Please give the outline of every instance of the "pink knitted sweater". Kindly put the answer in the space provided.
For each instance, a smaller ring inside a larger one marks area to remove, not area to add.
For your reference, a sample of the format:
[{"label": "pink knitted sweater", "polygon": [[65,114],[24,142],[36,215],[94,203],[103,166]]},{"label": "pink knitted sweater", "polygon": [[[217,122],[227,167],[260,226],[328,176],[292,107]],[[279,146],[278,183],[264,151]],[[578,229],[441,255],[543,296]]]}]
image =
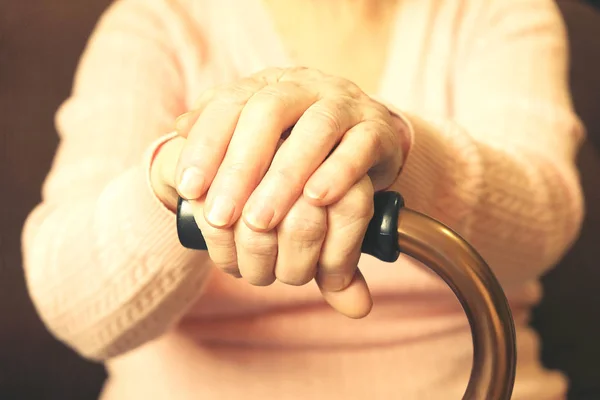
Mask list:
[{"label": "pink knitted sweater", "polygon": [[[254,287],[214,270],[205,253],[186,250],[178,242],[173,215],[156,199],[148,183],[149,166],[158,143],[173,129],[174,121],[204,89],[239,78],[266,67],[293,65],[268,14],[259,0],[119,0],[104,14],[81,60],[72,95],[59,110],[57,122],[61,143],[43,189],[43,201],[29,216],[23,235],[25,269],[31,296],[43,320],[55,335],[85,357],[106,362],[110,375],[102,398],[109,399],[452,399],[461,397],[470,372],[472,351],[469,327],[460,306],[447,286],[422,266],[404,257],[392,266],[366,256],[359,263],[374,295],[374,309],[368,318],[353,321],[335,313],[323,301],[315,285]],[[578,233],[583,204],[573,160],[584,131],[572,110],[567,85],[567,52],[564,28],[552,0],[421,0],[399,2],[391,50],[377,96],[403,112],[413,126],[414,141],[401,176],[393,188],[403,194],[409,206],[445,222],[469,240],[489,262],[508,293],[517,322],[519,362],[514,399],[553,399],[562,397],[567,383],[560,374],[542,369],[538,359],[538,338],[527,325],[529,309],[541,298],[538,277],[556,263]]]}]

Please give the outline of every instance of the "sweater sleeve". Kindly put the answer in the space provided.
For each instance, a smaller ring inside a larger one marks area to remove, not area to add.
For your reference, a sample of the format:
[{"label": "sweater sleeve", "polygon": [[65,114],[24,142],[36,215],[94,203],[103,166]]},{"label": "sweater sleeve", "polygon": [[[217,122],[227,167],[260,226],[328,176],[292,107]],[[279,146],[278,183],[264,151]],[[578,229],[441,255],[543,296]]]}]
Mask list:
[{"label": "sweater sleeve", "polygon": [[24,266],[29,292],[40,316],[53,334],[85,357],[98,360],[117,356],[158,336],[179,318],[199,294],[209,268],[209,261],[204,253],[185,250],[178,242],[173,214],[154,195],[148,182],[149,166],[153,153],[166,133],[173,129],[175,119],[184,109],[184,86],[164,20],[173,12],[168,2],[157,0],[122,0],[113,4],[101,19],[82,57],[71,95],[56,114],[60,143],[50,172],[44,184],[41,202],[28,217],[23,233]]},{"label": "sweater sleeve", "polygon": [[582,196],[574,159],[583,136],[583,129],[572,109],[568,88],[568,53],[566,36],[562,21],[554,3],[549,0],[490,0],[488,8],[479,17],[477,28],[464,33],[463,45],[457,56],[452,79],[452,110],[450,118],[431,118],[426,115],[399,114],[411,126],[412,142],[402,173],[392,188],[403,194],[408,206],[440,220],[458,232],[481,253],[505,287],[538,277],[557,262],[577,236],[583,213]]}]

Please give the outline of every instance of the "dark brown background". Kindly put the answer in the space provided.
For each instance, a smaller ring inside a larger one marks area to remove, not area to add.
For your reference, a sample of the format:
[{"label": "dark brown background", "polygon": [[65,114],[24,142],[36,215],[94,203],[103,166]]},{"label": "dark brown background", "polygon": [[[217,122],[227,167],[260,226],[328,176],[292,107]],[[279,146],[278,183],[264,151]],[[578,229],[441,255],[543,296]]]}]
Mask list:
[{"label": "dark brown background", "polygon": [[[57,142],[53,124],[54,111],[68,94],[74,69],[87,37],[99,15],[110,0],[33,0],[21,1],[0,0],[0,399],[92,399],[96,397],[104,376],[103,367],[84,361],[49,335],[37,317],[27,296],[22,274],[19,237],[22,225],[27,214],[39,200],[40,185],[49,167]],[[543,339],[543,359],[550,366],[568,371],[573,383],[571,399],[600,399],[600,329],[598,325],[600,300],[600,156],[600,15],[571,1],[564,3],[573,49],[572,83],[577,110],[588,126],[590,139],[581,152],[580,163],[587,200],[588,214],[580,240],[561,265],[545,279],[547,295],[535,318],[535,326],[540,329]]]},{"label": "dark brown background", "polygon": [[0,0],[0,203],[0,360],[0,400],[74,399],[95,399],[105,374],[101,366],[84,362],[76,355],[54,340],[45,330],[35,313],[25,291],[22,275],[19,236],[25,216],[39,200],[40,185],[49,167],[57,142],[53,121],[55,110],[69,93],[74,69],[90,30],[109,0],[11,0]]}]

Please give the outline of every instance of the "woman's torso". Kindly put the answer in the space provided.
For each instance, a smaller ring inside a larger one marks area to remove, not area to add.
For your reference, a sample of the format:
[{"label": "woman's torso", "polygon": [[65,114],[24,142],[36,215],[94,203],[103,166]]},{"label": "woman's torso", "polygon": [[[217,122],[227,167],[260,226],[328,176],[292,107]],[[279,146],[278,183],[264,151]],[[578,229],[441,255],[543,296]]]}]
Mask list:
[{"label": "woman's torso", "polygon": [[[374,296],[374,311],[366,319],[355,321],[337,315],[324,304],[315,285],[291,287],[275,283],[272,287],[253,287],[215,271],[207,284],[205,292],[177,327],[158,340],[108,363],[110,378],[103,398],[107,400],[138,398],[151,399],[199,399],[263,398],[284,399],[379,398],[432,399],[460,398],[468,380],[472,353],[468,323],[450,289],[422,266],[403,257],[396,264],[385,264],[365,255],[360,265]],[[357,83],[370,88],[369,92],[404,110],[419,114],[452,117],[452,66],[461,49],[457,25],[464,15],[463,2],[437,1],[402,2],[386,26],[369,39],[380,38],[385,32],[389,37],[389,45],[375,49],[371,55],[374,61],[362,68],[361,61],[369,56],[368,38],[357,47],[356,68],[349,68],[346,62],[309,62],[328,51],[326,42],[312,54],[306,50],[318,35],[313,32],[306,42],[298,38],[299,31],[282,29],[285,14],[270,12],[259,0],[183,1],[173,8],[173,42],[187,86],[185,95],[189,105],[207,87],[228,82],[270,66],[292,66],[298,63],[290,54],[319,68],[351,78],[371,71],[374,75]],[[538,360],[537,339],[527,325],[528,310],[539,298],[539,287],[533,275],[530,281],[508,288],[519,330],[519,367],[515,399],[559,399],[565,385],[562,376],[542,370]]]}]

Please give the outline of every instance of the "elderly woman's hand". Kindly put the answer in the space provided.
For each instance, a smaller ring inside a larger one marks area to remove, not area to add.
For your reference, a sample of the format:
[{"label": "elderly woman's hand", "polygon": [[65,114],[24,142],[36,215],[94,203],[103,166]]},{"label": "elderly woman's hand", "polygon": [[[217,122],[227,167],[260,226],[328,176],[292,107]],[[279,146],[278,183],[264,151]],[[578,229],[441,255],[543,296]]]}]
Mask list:
[{"label": "elderly woman's hand", "polygon": [[302,285],[315,278],[325,298],[334,308],[351,317],[363,317],[371,310],[371,299],[366,283],[357,268],[362,240],[373,212],[373,193],[394,183],[402,164],[404,132],[387,108],[370,98],[351,82],[310,69],[269,69],[235,83],[206,92],[192,111],[179,118],[177,124],[178,133],[187,139],[180,155],[175,174],[176,187],[180,195],[189,200],[195,200],[196,219],[205,238],[211,259],[225,272],[242,277],[253,285],[269,285],[276,279],[289,285]]}]

